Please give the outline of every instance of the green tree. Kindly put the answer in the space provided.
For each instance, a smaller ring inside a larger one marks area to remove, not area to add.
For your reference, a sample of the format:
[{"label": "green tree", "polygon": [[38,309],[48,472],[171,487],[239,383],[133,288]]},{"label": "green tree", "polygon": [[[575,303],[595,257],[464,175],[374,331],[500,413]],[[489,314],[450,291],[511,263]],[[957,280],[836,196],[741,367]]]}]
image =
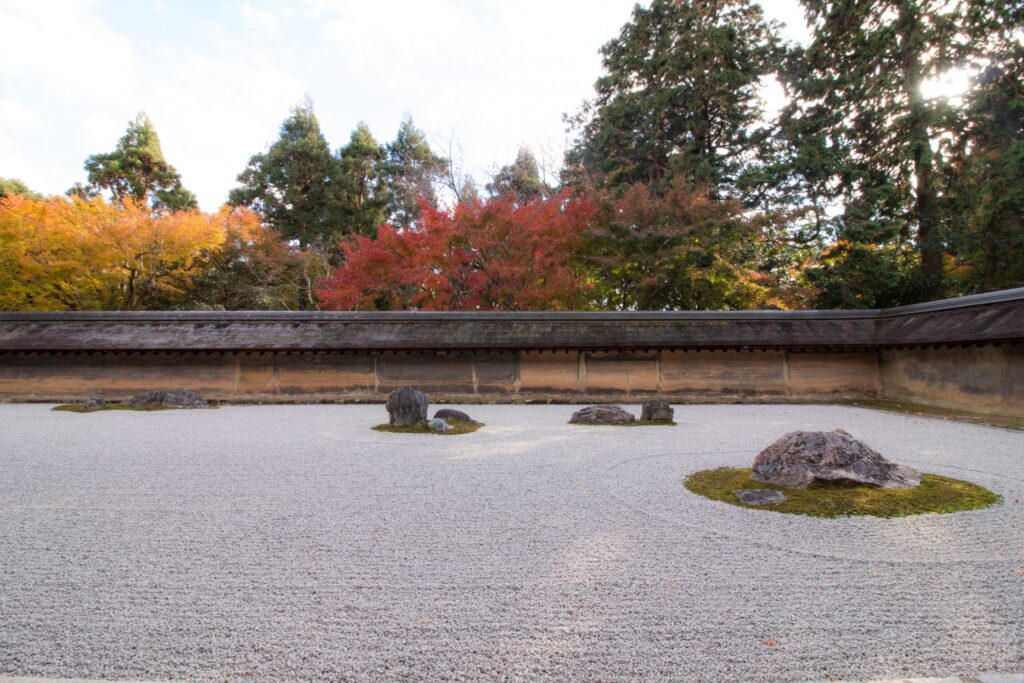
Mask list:
[{"label": "green tree", "polygon": [[512,196],[517,204],[521,204],[549,197],[554,193],[541,179],[538,163],[530,150],[525,147],[521,147],[514,162],[500,168],[486,188],[489,194],[493,197]]},{"label": "green tree", "polygon": [[303,248],[313,244],[325,250],[333,249],[341,237],[350,231],[342,205],[343,184],[338,159],[332,155],[309,100],[293,109],[290,115],[281,125],[279,138],[263,153],[254,155],[237,179],[240,185],[229,193],[228,203],[234,206],[244,206],[254,210],[285,239],[297,240]]},{"label": "green tree", "polygon": [[69,194],[88,197],[103,191],[110,192],[115,202],[123,203],[128,199],[150,206],[154,211],[178,211],[198,208],[195,195],[183,187],[179,174],[164,158],[158,135],[149,117],[141,111],[129,124],[125,134],[120,138],[114,151],[109,153],[92,155],[85,161],[88,183],[84,188],[78,184],[70,190]]},{"label": "green tree", "polygon": [[568,121],[580,134],[566,156],[565,181],[577,186],[588,183],[621,191],[639,182],[656,191],[664,191],[675,178],[710,188],[718,195],[728,194],[744,159],[755,149],[756,137],[753,131],[762,113],[758,92],[760,78],[775,71],[779,52],[776,26],[766,21],[760,6],[748,0],[653,0],[649,8],[638,4],[618,37],[601,48],[605,73],[595,84],[596,96]]},{"label": "green tree", "polygon": [[1024,47],[1016,43],[999,59],[993,61],[977,78],[964,109],[965,124],[950,160],[948,171],[948,210],[945,217],[946,240],[953,255],[953,275],[958,281],[958,293],[986,291],[1024,285]]},{"label": "green tree", "polygon": [[340,211],[348,233],[372,236],[376,234],[377,228],[387,220],[390,194],[385,173],[386,151],[375,139],[366,123],[360,123],[352,133],[348,144],[339,150],[337,157],[339,171]]},{"label": "green tree", "polygon": [[39,200],[43,198],[41,194],[33,191],[21,180],[14,178],[6,178],[0,177],[0,199],[4,198],[8,196],[21,195],[28,199]]},{"label": "green tree", "polygon": [[[918,254],[918,267],[902,273],[919,281],[896,288],[920,299],[942,295],[945,246],[942,239],[944,159],[941,142],[961,127],[961,112],[944,98],[925,98],[921,85],[984,51],[996,3],[935,0],[802,0],[815,34],[810,46],[792,53],[782,77],[795,98],[782,120],[788,143],[794,146],[795,171],[812,195],[812,204],[820,207],[820,199],[842,204],[842,216],[834,222],[836,238],[854,245],[884,245],[882,252],[896,254],[911,249]],[[861,255],[865,250],[850,247],[844,253]]]},{"label": "green tree", "polygon": [[387,145],[384,170],[390,195],[388,209],[389,223],[396,227],[408,228],[420,219],[421,214],[419,200],[426,200],[430,206],[437,206],[435,185],[447,170],[448,160],[432,151],[422,131],[416,128],[411,118],[407,116],[403,120],[394,141]]}]

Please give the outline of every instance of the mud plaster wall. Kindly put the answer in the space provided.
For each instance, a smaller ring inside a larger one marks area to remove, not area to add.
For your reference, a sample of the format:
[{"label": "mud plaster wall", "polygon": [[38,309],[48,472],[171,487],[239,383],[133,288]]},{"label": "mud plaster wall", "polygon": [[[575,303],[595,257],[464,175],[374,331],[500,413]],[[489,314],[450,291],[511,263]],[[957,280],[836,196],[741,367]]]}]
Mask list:
[{"label": "mud plaster wall", "polygon": [[789,401],[873,398],[914,400],[948,407],[1024,415],[1024,350],[1018,344],[967,348],[836,352],[782,351],[686,351],[556,352],[522,351],[357,353],[327,352],[267,352],[0,354],[0,401],[79,401],[97,392],[112,400],[121,400],[141,391],[164,387],[187,387],[215,400],[265,402],[382,401],[391,390],[409,383],[429,393],[434,401],[487,402],[563,401],[568,402],[621,401],[661,395],[680,401]]}]

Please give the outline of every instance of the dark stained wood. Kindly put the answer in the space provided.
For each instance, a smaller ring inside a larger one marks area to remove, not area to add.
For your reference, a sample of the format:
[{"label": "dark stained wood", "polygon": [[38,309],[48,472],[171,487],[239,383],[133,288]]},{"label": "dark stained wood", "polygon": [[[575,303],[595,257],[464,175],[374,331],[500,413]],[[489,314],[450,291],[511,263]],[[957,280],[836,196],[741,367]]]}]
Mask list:
[{"label": "dark stained wood", "polygon": [[522,350],[765,349],[852,349],[939,344],[980,343],[1024,340],[1024,288],[893,309],[860,311],[641,312],[559,313],[467,313],[385,312],[381,313],[197,312],[114,313],[110,312],[0,313],[0,351],[37,352],[70,351],[257,351]]}]

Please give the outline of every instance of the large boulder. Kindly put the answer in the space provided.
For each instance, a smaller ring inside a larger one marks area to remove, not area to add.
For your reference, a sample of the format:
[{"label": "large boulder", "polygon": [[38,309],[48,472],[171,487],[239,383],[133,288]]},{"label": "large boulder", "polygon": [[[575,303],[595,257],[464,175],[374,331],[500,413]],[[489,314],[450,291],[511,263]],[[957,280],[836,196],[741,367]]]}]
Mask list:
[{"label": "large boulder", "polygon": [[207,400],[197,393],[183,389],[160,389],[132,396],[125,404],[131,407],[166,407],[192,409],[205,408],[209,407]]},{"label": "large boulder", "polygon": [[754,460],[751,479],[790,487],[805,488],[820,482],[845,482],[876,485],[888,488],[913,488],[920,484],[921,473],[915,469],[891,462],[840,428],[831,432],[790,432],[760,453]]},{"label": "large boulder", "polygon": [[636,420],[635,416],[619,406],[613,405],[596,405],[583,408],[575,412],[568,422],[574,424],[630,423]]},{"label": "large boulder", "polygon": [[428,402],[427,396],[409,385],[405,385],[394,391],[388,397],[386,407],[390,417],[389,424],[396,426],[412,426],[420,424],[427,420]]},{"label": "large boulder", "polygon": [[641,421],[672,421],[674,416],[674,411],[670,404],[665,400],[653,400],[645,401],[642,405]]},{"label": "large boulder", "polygon": [[441,419],[447,422],[458,421],[470,423],[477,423],[467,413],[458,410],[445,408],[436,411],[434,417],[436,419]]}]

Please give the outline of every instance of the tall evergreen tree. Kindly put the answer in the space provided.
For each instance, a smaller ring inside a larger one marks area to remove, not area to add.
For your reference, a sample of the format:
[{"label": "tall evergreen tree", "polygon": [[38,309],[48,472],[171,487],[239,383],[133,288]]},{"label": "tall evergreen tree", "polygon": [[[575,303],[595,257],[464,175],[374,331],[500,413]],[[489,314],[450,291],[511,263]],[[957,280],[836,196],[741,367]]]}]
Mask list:
[{"label": "tall evergreen tree", "polygon": [[487,191],[494,197],[512,196],[517,204],[522,204],[532,201],[549,197],[553,194],[551,188],[547,187],[541,179],[539,167],[535,157],[527,147],[521,147],[514,162],[499,169],[492,181],[486,187]]},{"label": "tall evergreen tree", "polygon": [[70,190],[71,194],[90,196],[108,190],[116,202],[121,203],[128,199],[147,204],[153,209],[174,211],[197,208],[195,195],[183,187],[180,176],[164,157],[158,136],[150,118],[141,111],[129,124],[125,134],[120,138],[114,151],[109,153],[92,155],[84,162],[88,177],[88,183],[84,188],[78,185]]},{"label": "tall evergreen tree", "polygon": [[743,161],[755,147],[753,130],[762,113],[758,92],[760,78],[775,71],[778,53],[777,27],[766,21],[760,6],[748,0],[653,0],[648,8],[638,4],[618,37],[601,48],[605,73],[595,84],[596,96],[569,122],[580,134],[566,156],[566,181],[575,185],[590,183],[620,191],[641,182],[658,191],[667,190],[674,178],[713,189],[719,195],[728,194]]},{"label": "tall evergreen tree", "polygon": [[360,123],[352,133],[348,144],[339,150],[337,157],[339,170],[340,209],[343,214],[347,232],[370,236],[375,235],[377,228],[387,220],[387,211],[390,199],[385,172],[386,153],[384,148],[378,143],[365,123]]},{"label": "tall evergreen tree", "polygon": [[[795,99],[782,118],[783,133],[793,147],[794,171],[813,195],[812,204],[842,203],[842,215],[835,221],[836,237],[845,244],[876,245],[894,254],[910,249],[918,253],[918,267],[902,290],[911,299],[942,295],[944,245],[942,240],[943,202],[941,188],[944,164],[940,142],[961,127],[961,112],[943,98],[925,98],[921,83],[940,76],[984,48],[996,3],[985,0],[970,3],[941,0],[802,0],[814,33],[810,46],[791,55],[783,78]],[[859,247],[848,250],[850,254],[865,252]]]},{"label": "tall evergreen tree", "polygon": [[279,138],[263,153],[254,155],[238,178],[239,186],[231,191],[228,198],[229,205],[253,208],[284,238],[298,240],[301,246],[315,245],[331,251],[342,235],[350,232],[346,213],[342,207],[342,172],[337,158],[331,152],[309,100],[294,108],[281,126]]},{"label": "tall evergreen tree", "polygon": [[448,160],[434,153],[431,149],[422,131],[416,128],[411,117],[405,117],[401,123],[395,140],[386,146],[386,160],[384,166],[390,197],[388,207],[389,222],[395,227],[408,228],[420,218],[420,199],[426,200],[432,207],[437,205],[435,185],[446,171]]}]

